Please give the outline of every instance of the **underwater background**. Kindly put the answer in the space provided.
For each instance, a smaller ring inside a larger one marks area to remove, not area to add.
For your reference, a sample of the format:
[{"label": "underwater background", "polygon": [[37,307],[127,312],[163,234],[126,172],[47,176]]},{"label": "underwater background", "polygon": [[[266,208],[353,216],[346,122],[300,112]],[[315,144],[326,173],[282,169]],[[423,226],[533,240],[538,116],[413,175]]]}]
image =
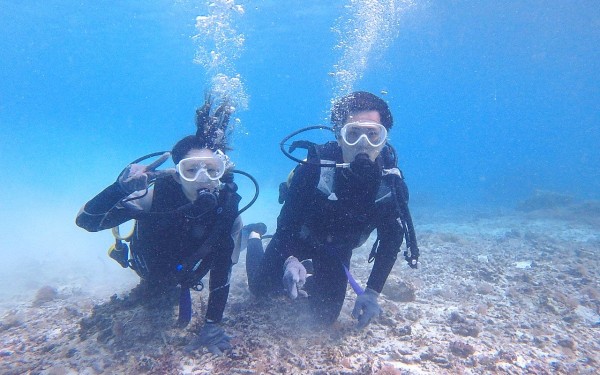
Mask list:
[{"label": "underwater background", "polygon": [[[420,210],[446,210],[450,213],[472,208],[509,210],[538,190],[555,192],[583,200],[599,199],[600,183],[600,8],[595,1],[393,1],[359,0],[225,1],[137,1],[97,2],[0,0],[0,157],[3,197],[0,201],[0,313],[29,297],[42,285],[80,282],[83,289],[105,297],[136,284],[135,274],[123,270],[105,255],[113,240],[109,232],[89,234],[74,225],[75,215],[84,203],[115,180],[127,163],[150,152],[169,150],[178,139],[195,132],[193,115],[208,91],[232,96],[237,106],[231,156],[237,167],[257,177],[262,191],[258,201],[243,217],[245,222],[265,221],[273,232],[278,211],[277,188],[295,165],[279,151],[279,140],[298,128],[325,123],[332,99],[351,90],[366,90],[382,96],[389,104],[395,119],[390,138],[397,151],[411,194],[411,207],[417,218]],[[254,192],[251,183],[241,176],[237,178],[246,203]],[[300,136],[312,140],[333,139],[328,133],[316,131]]]}]

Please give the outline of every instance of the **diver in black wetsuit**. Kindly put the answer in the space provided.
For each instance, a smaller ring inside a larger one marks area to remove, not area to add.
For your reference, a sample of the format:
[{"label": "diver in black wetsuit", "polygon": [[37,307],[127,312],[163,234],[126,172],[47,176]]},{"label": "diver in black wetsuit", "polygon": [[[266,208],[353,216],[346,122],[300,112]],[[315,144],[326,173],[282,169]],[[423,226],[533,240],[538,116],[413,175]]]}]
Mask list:
[{"label": "diver in black wetsuit", "polygon": [[[210,271],[209,298],[204,324],[197,339],[187,347],[191,350],[205,345],[213,354],[230,348],[229,338],[218,324],[222,319],[229,292],[229,282],[232,266],[238,260],[242,223],[238,215],[238,204],[240,200],[231,172],[233,165],[224,153],[227,148],[226,136],[229,117],[234,108],[224,103],[211,115],[212,100],[208,97],[204,106],[197,110],[197,133],[181,139],[173,148],[170,154],[176,165],[175,169],[155,170],[168,159],[170,153],[165,153],[155,162],[146,166],[135,163],[128,166],[115,182],[84,205],[76,219],[77,225],[91,232],[112,228],[132,219],[136,220],[131,242],[131,259],[125,249],[123,254],[110,253],[125,267],[131,267],[142,279],[138,288],[143,290],[143,298],[158,298],[162,294],[180,287],[179,325],[186,326],[191,318],[190,288],[202,287],[201,279]],[[118,252],[123,249],[111,249]]]},{"label": "diver in black wetsuit", "polygon": [[[285,292],[293,299],[300,294],[308,296],[311,309],[321,324],[332,324],[339,316],[346,294],[347,283],[354,281],[348,271],[353,250],[365,243],[371,232],[377,229],[377,239],[369,257],[374,263],[365,291],[358,289],[353,315],[358,321],[359,329],[365,326],[381,312],[377,299],[396,260],[404,237],[408,241],[404,256],[410,267],[417,268],[419,252],[408,206],[408,191],[398,167],[394,150],[387,142],[387,131],[393,126],[392,116],[386,103],[375,95],[365,92],[355,92],[338,100],[332,110],[331,119],[337,141],[320,145],[308,144],[308,160],[297,166],[288,185],[283,186],[284,197],[280,197],[280,202],[285,201],[278,218],[276,232],[264,253],[259,233],[251,233],[248,243],[246,263],[250,291],[258,297]],[[311,259],[313,276],[307,282],[306,259]],[[306,291],[302,289],[306,281]]]}]

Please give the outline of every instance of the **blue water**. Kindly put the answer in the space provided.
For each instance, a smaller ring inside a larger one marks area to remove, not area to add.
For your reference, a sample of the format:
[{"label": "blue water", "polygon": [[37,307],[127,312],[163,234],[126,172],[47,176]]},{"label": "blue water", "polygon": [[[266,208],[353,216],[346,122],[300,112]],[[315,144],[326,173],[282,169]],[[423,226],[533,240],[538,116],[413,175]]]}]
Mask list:
[{"label": "blue water", "polygon": [[[594,1],[493,1],[419,1],[402,14],[388,45],[376,45],[368,58],[363,78],[354,82],[354,89],[371,91],[388,100],[396,122],[390,135],[409,185],[414,206],[449,207],[475,205],[512,207],[538,188],[572,195],[580,199],[597,199],[600,188],[600,48],[600,9]],[[33,256],[34,251],[63,255],[62,251],[102,253],[109,235],[94,237],[73,226],[78,207],[115,179],[129,161],[147,153],[168,149],[183,136],[194,132],[194,109],[201,104],[214,72],[192,61],[198,47],[193,41],[195,17],[208,11],[203,1],[122,1],[118,2],[26,1],[0,1],[0,157],[4,196],[0,205],[1,237],[6,239],[0,252]],[[240,123],[233,135],[233,158],[238,167],[256,176],[264,193],[247,215],[248,222],[263,218],[271,223],[278,212],[274,191],[294,165],[277,150],[280,139],[297,128],[324,123],[336,88],[331,74],[340,57],[339,36],[331,31],[338,21],[354,17],[344,6],[350,1],[264,1],[244,2],[245,13],[232,18],[231,23],[245,38],[244,50],[232,65],[243,81],[249,99],[248,108],[237,113]],[[252,189],[247,181],[240,180],[247,201]],[[319,132],[307,135],[319,140]]]}]

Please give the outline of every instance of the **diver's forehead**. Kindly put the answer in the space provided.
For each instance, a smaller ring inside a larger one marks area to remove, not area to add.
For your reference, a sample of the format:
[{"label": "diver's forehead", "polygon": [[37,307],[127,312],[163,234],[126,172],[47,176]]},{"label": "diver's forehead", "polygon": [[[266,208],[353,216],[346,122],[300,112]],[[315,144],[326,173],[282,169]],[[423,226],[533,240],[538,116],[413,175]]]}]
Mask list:
[{"label": "diver's forehead", "polygon": [[356,112],[349,115],[346,121],[346,123],[357,122],[372,122],[381,123],[381,117],[378,111],[374,110],[369,110],[371,111],[366,111]]},{"label": "diver's forehead", "polygon": [[203,149],[193,149],[188,152],[185,156],[185,158],[194,157],[209,157],[213,156],[213,154],[212,150],[205,148]]}]

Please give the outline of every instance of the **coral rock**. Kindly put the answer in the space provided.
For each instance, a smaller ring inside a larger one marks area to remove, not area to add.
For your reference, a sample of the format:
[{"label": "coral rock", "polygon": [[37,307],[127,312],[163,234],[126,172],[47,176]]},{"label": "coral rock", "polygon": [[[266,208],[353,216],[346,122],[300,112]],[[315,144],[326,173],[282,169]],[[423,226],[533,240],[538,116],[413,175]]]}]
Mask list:
[{"label": "coral rock", "polygon": [[34,299],[32,303],[32,305],[37,307],[47,302],[49,302],[57,298],[58,297],[58,293],[56,289],[50,286],[44,286],[38,290]]},{"label": "coral rock", "polygon": [[384,288],[383,293],[391,300],[398,302],[411,302],[415,301],[416,297],[415,293],[416,289],[412,283],[404,281],[400,281],[397,283],[387,283]]},{"label": "coral rock", "polygon": [[461,342],[457,341],[454,341],[449,344],[450,351],[455,355],[466,358],[470,356],[475,353],[475,351],[474,347],[466,343]]}]

